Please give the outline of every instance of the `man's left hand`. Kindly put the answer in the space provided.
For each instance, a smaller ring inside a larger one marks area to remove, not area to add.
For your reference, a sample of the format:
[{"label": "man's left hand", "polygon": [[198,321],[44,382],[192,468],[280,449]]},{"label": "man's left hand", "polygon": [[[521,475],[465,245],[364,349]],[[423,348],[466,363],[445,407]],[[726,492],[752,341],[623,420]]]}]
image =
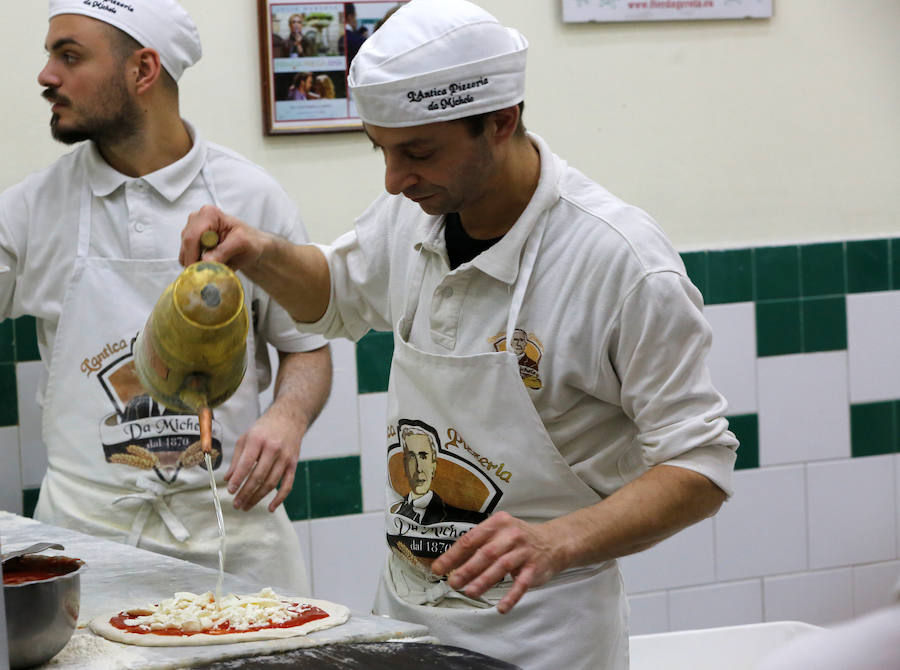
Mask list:
[{"label": "man's left hand", "polygon": [[301,438],[293,421],[282,419],[273,408],[255,422],[249,430],[237,440],[230,468],[224,477],[228,485],[229,492],[236,493],[233,506],[237,509],[249,510],[277,487],[278,493],[268,506],[269,512],[273,512],[284,500],[292,488],[299,455]]},{"label": "man's left hand", "polygon": [[431,568],[434,573],[440,575],[448,574],[449,585],[471,597],[479,597],[502,580],[508,574],[514,578],[514,582],[507,594],[498,603],[497,608],[500,613],[506,613],[516,604],[528,589],[545,583],[562,569],[562,563],[558,555],[559,542],[553,538],[546,524],[533,524],[525,522],[502,511],[491,516],[460,537],[453,546],[432,563]]}]

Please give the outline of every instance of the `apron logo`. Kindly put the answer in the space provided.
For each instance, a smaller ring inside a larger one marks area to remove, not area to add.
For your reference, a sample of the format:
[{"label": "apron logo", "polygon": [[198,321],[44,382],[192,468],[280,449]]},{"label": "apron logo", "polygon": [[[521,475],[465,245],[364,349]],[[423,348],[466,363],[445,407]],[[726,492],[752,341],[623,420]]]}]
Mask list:
[{"label": "apron logo", "polygon": [[[466,444],[454,429],[448,430],[449,441],[443,446],[436,429],[422,421],[401,419],[396,428],[389,428],[389,439],[397,438],[388,448],[388,472],[390,485],[397,497],[388,503],[387,513],[389,517],[387,540],[390,547],[404,555],[410,552],[427,564],[448,549],[456,539],[489,516],[504,495],[496,480],[502,469],[490,463],[495,472],[485,467],[475,452],[462,446]],[[509,472],[504,470],[505,476],[498,478],[508,482]],[[476,456],[475,463],[466,457],[466,453]]]},{"label": "apron logo", "polygon": [[[128,346],[123,346],[125,339],[114,345],[107,345],[96,357],[83,359],[82,371],[89,375],[96,371],[98,380],[114,411],[102,418],[99,427],[101,445],[107,462],[144,470],[153,470],[160,481],[171,484],[176,481],[181,469],[204,466],[204,458],[199,439],[199,421],[197,416],[173,412],[155,402],[142,387],[134,367],[133,348],[137,337],[133,337]],[[222,460],[222,426],[214,419],[212,460],[214,469],[220,467]],[[94,362],[104,362],[116,353],[120,354],[102,368]]]},{"label": "apron logo", "polygon": [[[543,355],[543,345],[534,333],[527,333],[523,330],[516,328],[513,333],[511,346],[513,353],[517,356],[520,375],[526,387],[533,390],[542,389],[542,383],[539,372],[540,361]],[[488,339],[496,352],[507,351],[506,333],[500,333]]]}]

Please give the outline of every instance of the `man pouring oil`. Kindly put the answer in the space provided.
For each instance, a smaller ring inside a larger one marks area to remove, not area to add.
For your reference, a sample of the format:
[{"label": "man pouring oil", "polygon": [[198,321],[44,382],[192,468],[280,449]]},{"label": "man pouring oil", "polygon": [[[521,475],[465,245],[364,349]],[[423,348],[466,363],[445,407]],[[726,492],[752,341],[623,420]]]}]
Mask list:
[{"label": "man pouring oil", "polygon": [[705,362],[711,339],[699,291],[690,283],[679,256],[649,214],[626,204],[564,162],[521,123],[527,43],[523,36],[465,0],[412,0],[394,13],[362,46],[350,68],[349,85],[366,133],[385,158],[385,192],[357,219],[356,226],[330,246],[295,245],[252,228],[211,206],[190,217],[180,258],[185,265],[201,257],[197,238],[211,228],[222,240],[202,258],[240,268],[274,296],[306,330],[357,339],[371,329],[393,331],[394,347],[385,429],[387,469],[385,537],[388,551],[375,611],[426,625],[441,642],[472,649],[529,669],[620,670],[628,666],[627,604],[616,558],[647,548],[715,512],[729,493],[737,440],[727,429],[725,400],[712,386]]},{"label": "man pouring oil", "polygon": [[[51,131],[55,139],[78,147],[52,165],[0,194],[0,309],[3,317],[36,316],[44,374],[39,391],[48,464],[35,515],[42,521],[216,567],[219,532],[210,502],[210,486],[200,445],[200,423],[195,413],[173,413],[152,400],[139,383],[134,366],[134,341],[159,297],[182,270],[177,260],[182,225],[190,212],[208,203],[230,209],[269,232],[299,242],[307,240],[295,208],[285,192],[261,169],[225,148],[206,142],[179,114],[177,81],[202,55],[196,24],[175,0],[131,0],[127,3],[85,3],[80,0],[51,0],[45,46],[49,59],[37,78],[51,107]],[[215,410],[209,449],[226,513],[228,571],[304,595],[309,588],[299,544],[281,503],[291,489],[301,440],[329,394],[331,368],[328,350],[320,337],[299,335],[285,311],[243,276],[243,299],[251,326],[246,341],[247,372],[229,400]],[[280,351],[274,404],[260,417],[258,392],[271,381],[266,342]]]}]

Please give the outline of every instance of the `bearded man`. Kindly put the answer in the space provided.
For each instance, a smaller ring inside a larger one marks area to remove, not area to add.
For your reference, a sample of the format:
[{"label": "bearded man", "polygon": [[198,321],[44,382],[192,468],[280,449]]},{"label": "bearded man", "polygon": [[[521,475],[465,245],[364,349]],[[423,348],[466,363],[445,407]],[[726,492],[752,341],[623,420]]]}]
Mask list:
[{"label": "bearded man", "polygon": [[[0,195],[0,318],[34,315],[45,370],[38,392],[48,464],[35,514],[39,520],[215,567],[217,563],[218,531],[210,516],[208,474],[188,450],[199,438],[199,422],[158,420],[161,409],[141,390],[134,373],[132,343],[158,298],[179,273],[180,232],[188,213],[207,203],[242,210],[242,216],[272,233],[301,243],[307,239],[294,204],[268,174],[233,152],[205,141],[179,114],[179,77],[202,56],[199,35],[193,20],[175,0],[129,0],[129,4],[51,0],[45,48],[49,59],[37,78],[51,107],[52,137],[77,148]],[[238,391],[216,411],[214,430],[215,466],[228,529],[225,570],[302,595],[310,591],[298,541],[281,503],[292,488],[301,439],[328,397],[331,379],[330,353],[322,338],[298,334],[286,312],[243,276],[246,303],[254,325],[248,337],[248,370]],[[259,391],[271,382],[267,343],[280,351],[273,405],[260,418]]]}]

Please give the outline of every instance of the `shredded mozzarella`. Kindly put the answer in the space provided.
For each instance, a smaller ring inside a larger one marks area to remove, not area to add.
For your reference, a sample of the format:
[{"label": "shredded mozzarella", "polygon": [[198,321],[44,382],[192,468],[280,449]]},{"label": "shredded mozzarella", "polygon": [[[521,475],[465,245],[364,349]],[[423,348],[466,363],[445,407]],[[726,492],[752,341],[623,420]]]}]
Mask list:
[{"label": "shredded mozzarella", "polygon": [[297,615],[299,610],[290,607],[291,601],[283,599],[268,587],[255,594],[240,596],[228,594],[217,603],[212,593],[196,594],[188,592],[177,592],[174,597],[146,608],[151,614],[124,619],[126,626],[136,626],[149,631],[173,628],[189,632],[208,630],[224,625],[236,630],[246,630],[253,627],[284,623]]}]

